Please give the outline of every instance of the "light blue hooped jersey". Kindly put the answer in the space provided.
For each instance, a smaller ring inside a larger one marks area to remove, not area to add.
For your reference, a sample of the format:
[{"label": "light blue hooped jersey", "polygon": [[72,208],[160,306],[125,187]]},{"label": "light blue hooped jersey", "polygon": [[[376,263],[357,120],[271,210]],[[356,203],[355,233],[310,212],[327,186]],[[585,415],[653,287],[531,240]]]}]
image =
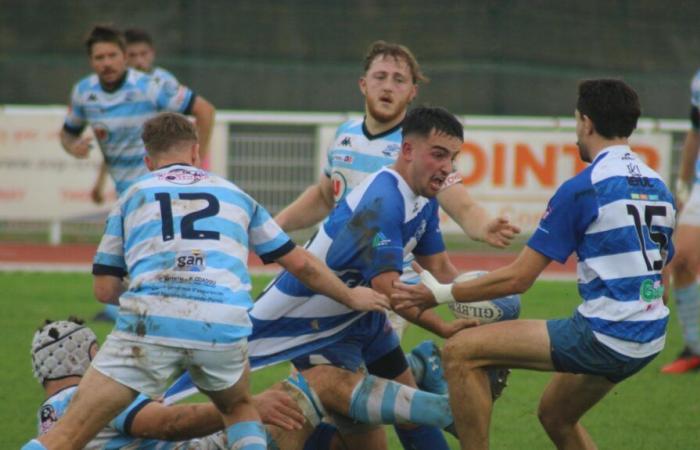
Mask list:
[{"label": "light blue hooped jersey", "polygon": [[250,294],[251,281],[247,266],[249,248],[265,262],[272,262],[296,247],[262,206],[232,183],[222,178],[191,166],[177,164],[161,168],[142,177],[123,194],[108,217],[104,234],[94,259],[93,275],[129,276],[129,288],[119,299],[120,310],[113,333],[123,338],[164,345],[212,350],[230,348],[240,339],[249,335],[252,327],[247,313],[253,304]]},{"label": "light blue hooped jersey", "polygon": [[179,84],[173,76],[164,74],[159,78],[128,68],[123,84],[114,92],[104,91],[95,73],[81,80],[73,87],[70,107],[64,123],[64,130],[78,136],[88,124],[93,132],[107,164],[109,172],[115,183],[117,192],[120,196],[136,179],[148,172],[144,162],[145,150],[141,136],[143,123],[160,111],[169,111],[187,114],[191,109],[195,99],[194,93],[186,87]]}]

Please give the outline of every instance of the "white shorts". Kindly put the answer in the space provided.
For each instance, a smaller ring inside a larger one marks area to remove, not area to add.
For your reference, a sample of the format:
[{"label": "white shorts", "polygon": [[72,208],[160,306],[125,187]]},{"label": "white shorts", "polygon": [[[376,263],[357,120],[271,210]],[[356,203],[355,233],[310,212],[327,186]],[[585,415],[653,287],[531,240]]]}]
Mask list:
[{"label": "white shorts", "polygon": [[141,341],[127,339],[110,334],[92,362],[92,366],[101,373],[137,391],[154,398],[160,395],[167,389],[171,376],[187,368],[195,385],[202,390],[216,392],[233,386],[241,377],[248,361],[247,340],[242,338],[235,345],[224,350],[208,350],[181,348],[148,343]]},{"label": "white shorts", "polygon": [[700,226],[700,184],[694,183],[691,193],[681,212],[678,222],[678,225]]}]

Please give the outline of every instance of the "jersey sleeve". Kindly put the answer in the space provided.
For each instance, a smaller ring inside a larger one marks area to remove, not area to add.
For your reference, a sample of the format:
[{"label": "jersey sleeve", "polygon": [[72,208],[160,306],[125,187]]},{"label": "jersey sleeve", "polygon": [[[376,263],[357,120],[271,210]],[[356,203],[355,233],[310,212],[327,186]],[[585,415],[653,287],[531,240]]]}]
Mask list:
[{"label": "jersey sleeve", "polygon": [[560,263],[564,263],[574,250],[591,222],[597,217],[598,211],[595,190],[590,182],[585,182],[585,175],[589,172],[583,172],[577,178],[570,180],[562,185],[550,200],[537,228],[527,243],[530,248]]},{"label": "jersey sleeve", "polygon": [[437,200],[433,199],[432,198],[427,217],[425,230],[413,251],[414,255],[421,255],[425,256],[439,253],[445,251],[445,247],[440,227],[438,211]]},{"label": "jersey sleeve", "polygon": [[87,120],[78,90],[78,84],[72,89],[69,107],[67,114],[64,121],[63,129],[68,133],[79,136],[82,132],[87,124]]},{"label": "jersey sleeve", "polygon": [[135,417],[140,410],[152,401],[150,398],[143,394],[139,394],[134,401],[115,418],[111,421],[110,425],[122,434],[131,435],[130,430]]},{"label": "jersey sleeve", "polygon": [[262,260],[266,264],[270,263],[292,251],[297,246],[272,218],[265,208],[255,202],[248,233],[251,245],[254,251]]},{"label": "jersey sleeve", "polygon": [[151,92],[154,92],[156,106],[159,111],[167,111],[185,114],[189,114],[193,106],[196,97],[193,91],[187,87],[179,83],[174,79],[164,79],[159,82],[152,78]]},{"label": "jersey sleeve", "polygon": [[124,241],[123,218],[121,211],[121,202],[118,202],[113,209],[106,221],[105,230],[93,261],[92,275],[109,275],[123,278],[127,273],[127,268],[124,256]]},{"label": "jersey sleeve", "polygon": [[378,176],[368,188],[348,219],[333,238],[333,242],[327,253],[326,262],[330,268],[337,271],[351,269],[359,271],[364,280],[368,281],[383,272],[392,271],[402,273],[403,265],[403,243],[401,231],[404,218],[404,201],[395,184],[395,180],[389,176]]}]

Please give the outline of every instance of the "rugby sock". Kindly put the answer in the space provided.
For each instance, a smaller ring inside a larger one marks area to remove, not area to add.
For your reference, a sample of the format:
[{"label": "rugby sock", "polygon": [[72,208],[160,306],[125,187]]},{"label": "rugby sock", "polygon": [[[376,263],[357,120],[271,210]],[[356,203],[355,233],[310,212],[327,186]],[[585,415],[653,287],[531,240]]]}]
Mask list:
[{"label": "rugby sock", "polygon": [[405,450],[449,450],[449,447],[442,432],[435,427],[423,426],[418,426],[420,427],[409,429],[394,427],[397,435]]},{"label": "rugby sock", "polygon": [[425,367],[423,362],[416,356],[412,353],[406,353],[405,358],[417,384],[421,385],[425,372]]},{"label": "rugby sock", "polygon": [[267,450],[267,441],[265,428],[260,422],[250,421],[245,422],[238,422],[226,428],[227,443],[229,449],[244,450]]},{"label": "rugby sock", "polygon": [[678,318],[682,328],[684,342],[694,354],[700,355],[700,295],[697,282],[682,288],[676,288],[674,291],[676,301]]},{"label": "rugby sock", "polygon": [[314,430],[305,443],[303,450],[330,450],[332,441],[337,432],[337,428],[333,425],[322,421]]},{"label": "rugby sock", "polygon": [[443,428],[452,423],[453,419],[447,396],[434,394],[423,391],[392,381],[368,375],[354,388],[351,399],[349,416],[358,421],[369,424],[381,424],[412,423]]},{"label": "rugby sock", "polygon": [[37,440],[36,439],[32,439],[32,440],[21,447],[21,450],[47,450],[46,447]]}]

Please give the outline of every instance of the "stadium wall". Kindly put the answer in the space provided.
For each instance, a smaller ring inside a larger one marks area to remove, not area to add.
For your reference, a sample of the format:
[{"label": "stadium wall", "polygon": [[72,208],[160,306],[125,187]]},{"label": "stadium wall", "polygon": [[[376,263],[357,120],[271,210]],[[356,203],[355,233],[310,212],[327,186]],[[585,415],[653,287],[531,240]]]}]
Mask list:
[{"label": "stadium wall", "polygon": [[[507,215],[527,233],[535,228],[549,198],[561,183],[586,166],[579,160],[575,139],[575,122],[571,118],[463,116],[466,140],[455,165],[471,194],[493,214]],[[5,106],[0,108],[0,229],[14,223],[46,222],[52,224],[49,240],[56,243],[61,241],[62,227],[91,222],[99,229],[116,196],[111,187],[104,205],[92,204],[90,193],[102,157],[95,149],[85,161],[72,158],[61,149],[58,134],[65,111],[64,107]],[[285,112],[219,111],[212,138],[210,170],[234,181],[274,213],[290,203],[308,186],[317,181],[325,160],[325,152],[339,123],[361,114]],[[673,159],[686,126],[685,120],[642,119],[631,141],[636,152],[668,181],[672,179]],[[443,213],[443,228],[448,232],[458,231],[456,225]]]}]

